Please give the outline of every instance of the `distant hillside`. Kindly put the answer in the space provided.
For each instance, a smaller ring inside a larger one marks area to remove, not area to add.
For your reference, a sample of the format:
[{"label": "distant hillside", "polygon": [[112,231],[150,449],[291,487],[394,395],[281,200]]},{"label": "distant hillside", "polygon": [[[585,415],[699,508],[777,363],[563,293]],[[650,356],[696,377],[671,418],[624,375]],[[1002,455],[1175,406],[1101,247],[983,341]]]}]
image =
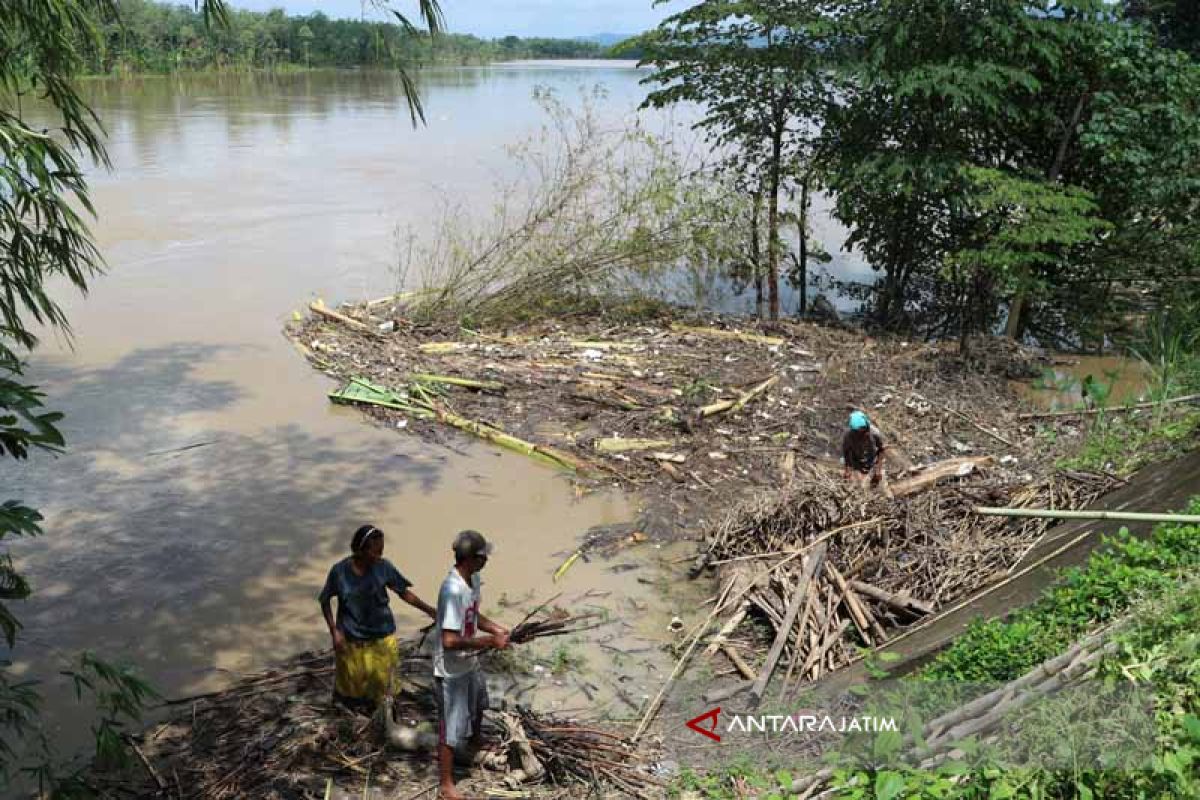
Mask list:
[{"label": "distant hillside", "polygon": [[633,34],[600,33],[578,37],[574,37],[580,41],[595,43],[605,47],[610,47],[623,41],[632,38]]}]

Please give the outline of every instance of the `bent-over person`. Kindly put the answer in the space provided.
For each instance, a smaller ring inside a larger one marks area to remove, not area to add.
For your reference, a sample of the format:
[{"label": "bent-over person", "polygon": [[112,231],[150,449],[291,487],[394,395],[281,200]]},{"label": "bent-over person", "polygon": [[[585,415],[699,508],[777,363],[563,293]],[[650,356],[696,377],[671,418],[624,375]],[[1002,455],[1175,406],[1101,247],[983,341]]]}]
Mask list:
[{"label": "bent-over person", "polygon": [[855,411],[850,415],[848,427],[842,442],[843,473],[846,478],[855,481],[861,486],[865,486],[869,480],[871,487],[877,486],[884,477],[884,464],[887,446],[881,433],[873,426],[865,413],[861,411]]}]

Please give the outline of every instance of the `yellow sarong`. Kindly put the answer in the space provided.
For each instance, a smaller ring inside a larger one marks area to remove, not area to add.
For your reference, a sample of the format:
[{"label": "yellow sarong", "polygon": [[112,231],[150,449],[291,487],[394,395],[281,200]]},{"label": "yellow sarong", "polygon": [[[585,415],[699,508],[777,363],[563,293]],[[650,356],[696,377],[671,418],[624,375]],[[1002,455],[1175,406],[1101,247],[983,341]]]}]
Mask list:
[{"label": "yellow sarong", "polygon": [[343,697],[369,700],[377,704],[388,694],[396,690],[396,669],[399,659],[398,643],[394,634],[379,639],[363,641],[347,640],[342,652],[335,654],[335,691]]}]

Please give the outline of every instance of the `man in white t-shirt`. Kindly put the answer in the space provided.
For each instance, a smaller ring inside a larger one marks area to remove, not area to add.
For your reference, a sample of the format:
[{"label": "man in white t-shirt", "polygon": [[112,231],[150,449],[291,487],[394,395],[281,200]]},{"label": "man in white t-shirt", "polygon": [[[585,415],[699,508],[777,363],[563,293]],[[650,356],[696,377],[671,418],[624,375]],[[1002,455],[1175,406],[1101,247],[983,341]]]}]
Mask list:
[{"label": "man in white t-shirt", "polygon": [[480,614],[480,579],[478,574],[485,566],[492,549],[481,533],[467,529],[458,534],[452,546],[456,563],[443,582],[438,596],[434,645],[434,690],[439,712],[439,774],[441,795],[448,800],[461,800],[453,779],[454,751],[466,744],[475,752],[481,744],[482,715],[488,703],[485,680],[478,663],[478,652],[489,649],[506,649],[509,644],[509,631]]}]

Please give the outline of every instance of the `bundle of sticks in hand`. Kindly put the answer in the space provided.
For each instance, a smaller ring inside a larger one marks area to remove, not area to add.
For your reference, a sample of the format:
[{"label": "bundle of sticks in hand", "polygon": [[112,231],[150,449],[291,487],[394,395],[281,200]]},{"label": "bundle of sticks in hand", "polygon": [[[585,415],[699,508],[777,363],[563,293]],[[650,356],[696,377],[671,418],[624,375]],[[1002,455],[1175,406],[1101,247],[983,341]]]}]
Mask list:
[{"label": "bundle of sticks in hand", "polygon": [[532,619],[547,609],[560,595],[555,595],[532,610],[511,630],[509,639],[512,643],[521,644],[540,638],[566,635],[591,630],[605,623],[602,617],[599,613],[589,613],[574,615],[557,607],[546,613],[542,619]]}]

